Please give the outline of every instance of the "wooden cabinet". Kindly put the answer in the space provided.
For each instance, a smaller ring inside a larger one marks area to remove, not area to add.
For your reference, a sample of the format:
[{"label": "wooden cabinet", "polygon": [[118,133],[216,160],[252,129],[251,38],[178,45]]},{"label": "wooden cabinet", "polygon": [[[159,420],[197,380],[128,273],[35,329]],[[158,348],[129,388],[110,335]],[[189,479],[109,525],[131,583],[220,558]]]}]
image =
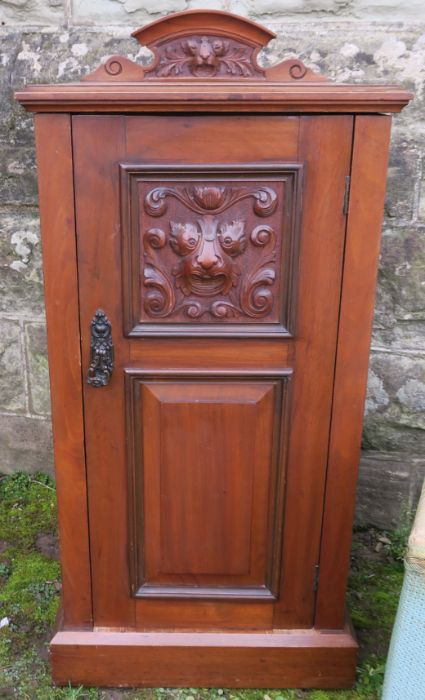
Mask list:
[{"label": "wooden cabinet", "polygon": [[395,87],[334,85],[293,59],[263,71],[255,56],[274,34],[250,21],[221,12],[191,11],[166,17],[134,33],[155,54],[147,69],[116,55],[78,84],[27,87],[16,98],[35,113],[63,574],[63,623],[52,642],[53,674],[58,683],[161,686],[344,687],[353,683],[357,644],[346,621],[344,604],[390,124],[389,112],[400,111],[412,95]]}]

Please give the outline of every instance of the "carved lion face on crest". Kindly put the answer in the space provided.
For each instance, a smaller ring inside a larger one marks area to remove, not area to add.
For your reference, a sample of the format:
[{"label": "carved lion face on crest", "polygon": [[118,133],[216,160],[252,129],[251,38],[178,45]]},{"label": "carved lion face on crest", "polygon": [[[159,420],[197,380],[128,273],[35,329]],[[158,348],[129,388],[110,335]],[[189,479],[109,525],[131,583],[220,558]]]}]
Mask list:
[{"label": "carved lion face on crest", "polygon": [[219,294],[227,294],[232,287],[237,285],[240,273],[239,267],[235,264],[234,259],[244,252],[247,244],[244,221],[238,220],[227,223],[220,223],[218,219],[211,215],[205,215],[195,223],[177,223],[170,220],[171,235],[170,244],[174,252],[183,259],[173,269],[173,273],[176,279],[176,286],[187,296],[193,294],[199,296],[211,296]]},{"label": "carved lion face on crest", "polygon": [[183,44],[183,50],[190,58],[189,63],[192,73],[200,77],[208,77],[215,75],[220,64],[220,58],[225,54],[229,47],[229,43],[217,38],[212,40],[209,37],[203,36],[198,40],[189,40]]}]

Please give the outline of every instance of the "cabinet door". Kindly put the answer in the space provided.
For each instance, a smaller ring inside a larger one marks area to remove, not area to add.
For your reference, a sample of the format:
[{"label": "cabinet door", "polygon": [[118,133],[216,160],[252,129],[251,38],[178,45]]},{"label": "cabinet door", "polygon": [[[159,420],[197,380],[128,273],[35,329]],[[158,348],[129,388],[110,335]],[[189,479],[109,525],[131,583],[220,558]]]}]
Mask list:
[{"label": "cabinet door", "polygon": [[135,629],[245,629],[306,628],[312,625],[326,471],[345,230],[343,206],[345,180],[350,166],[352,118],[348,116],[211,116],[207,115],[85,116],[73,116],[73,131],[86,442],[94,612],[96,627]]}]

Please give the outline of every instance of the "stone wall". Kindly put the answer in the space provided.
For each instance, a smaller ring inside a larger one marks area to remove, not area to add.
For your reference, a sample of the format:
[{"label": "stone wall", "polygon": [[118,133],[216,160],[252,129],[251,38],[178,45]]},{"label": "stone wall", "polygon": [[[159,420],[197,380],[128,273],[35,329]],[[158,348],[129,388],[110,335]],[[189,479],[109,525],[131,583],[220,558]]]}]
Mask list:
[{"label": "stone wall", "polygon": [[425,128],[425,2],[419,0],[235,0],[61,0],[0,0],[1,45],[0,56],[1,83],[0,124],[1,169],[0,192],[2,223],[0,234],[1,277],[0,282],[0,471],[52,469],[48,379],[44,326],[43,295],[32,121],[13,101],[12,91],[26,83],[76,80],[112,53],[121,53],[134,60],[147,61],[146,52],[128,37],[131,30],[163,13],[197,7],[224,9],[254,18],[272,28],[278,35],[262,59],[269,63],[294,54],[337,81],[397,82],[416,91],[416,100],[394,120],[391,162],[385,218],[364,433],[365,456],[362,462],[358,516],[360,523],[373,522],[384,526],[397,523],[403,510],[414,502],[425,471],[425,314],[424,249],[425,220],[424,144]]}]

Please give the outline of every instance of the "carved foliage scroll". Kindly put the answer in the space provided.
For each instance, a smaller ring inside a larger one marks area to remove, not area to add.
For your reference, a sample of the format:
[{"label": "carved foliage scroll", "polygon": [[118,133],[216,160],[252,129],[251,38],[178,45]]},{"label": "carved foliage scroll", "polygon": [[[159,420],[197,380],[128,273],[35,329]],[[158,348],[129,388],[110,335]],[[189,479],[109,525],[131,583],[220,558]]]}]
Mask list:
[{"label": "carved foliage scroll", "polygon": [[152,67],[147,70],[146,78],[189,77],[202,78],[221,77],[240,78],[251,77],[264,78],[264,71],[255,62],[255,46],[244,43],[234,39],[211,35],[194,35],[181,39],[174,39],[157,45],[156,49],[157,59]]},{"label": "carved foliage scroll", "polygon": [[[131,189],[137,204],[137,216],[134,201],[129,203],[128,211],[132,212],[130,256],[132,260],[127,269],[138,276],[138,284],[133,278],[129,285],[133,292],[132,310],[127,315],[130,334],[137,335],[163,328],[168,332],[183,332],[188,325],[202,334],[210,329],[209,335],[245,327],[247,332],[278,332],[288,334],[289,312],[291,304],[292,271],[295,238],[297,165],[292,172],[265,173],[240,172],[238,178],[229,173],[199,175],[193,172],[151,177],[147,174],[134,182]],[[139,264],[135,258],[137,247]]]},{"label": "carved foliage scroll", "polygon": [[[275,213],[278,206],[276,190],[267,186],[234,187],[230,186],[205,186],[157,187],[149,190],[144,197],[143,205],[146,214],[160,218],[164,228],[150,227],[142,233],[144,253],[143,309],[147,317],[158,318],[177,317],[181,320],[199,319],[214,320],[250,318],[260,319],[272,313],[275,300],[276,262],[276,233],[268,224],[251,225],[258,219],[268,218]],[[176,199],[185,206],[184,218],[177,221],[166,217],[169,198]],[[250,199],[254,216],[249,216],[249,203],[245,204],[245,216],[231,219],[225,214],[235,204]],[[244,270],[244,254],[249,247],[253,248],[250,267]],[[176,258],[160,254],[167,245]]]},{"label": "carved foliage scroll", "polygon": [[185,12],[168,15],[135,31],[132,35],[142,46],[146,46],[152,53],[152,61],[144,66],[118,55],[111,56],[98,68],[82,79],[94,82],[138,82],[146,80],[155,80],[163,83],[175,79],[206,81],[219,78],[236,82],[248,80],[255,81],[276,80],[280,82],[322,82],[327,80],[308,68],[296,58],[289,59],[268,68],[262,68],[257,61],[258,54],[276,35],[271,31],[247,19],[226,12],[203,10],[190,10]]}]

